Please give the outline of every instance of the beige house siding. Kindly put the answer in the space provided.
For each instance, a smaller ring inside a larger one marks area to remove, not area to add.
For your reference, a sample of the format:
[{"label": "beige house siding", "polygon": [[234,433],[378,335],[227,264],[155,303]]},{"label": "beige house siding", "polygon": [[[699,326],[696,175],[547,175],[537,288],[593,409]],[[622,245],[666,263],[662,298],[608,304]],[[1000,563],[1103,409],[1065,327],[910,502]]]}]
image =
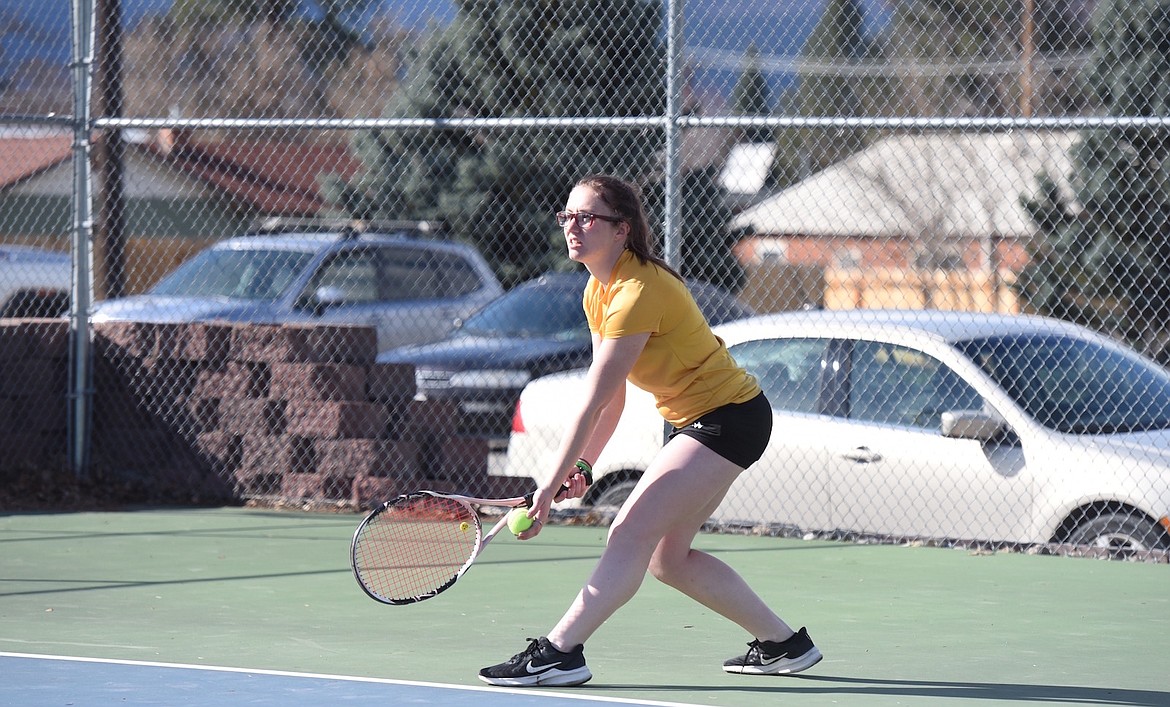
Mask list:
[{"label": "beige house siding", "polygon": [[831,308],[896,307],[1018,311],[1011,283],[1028,261],[1027,244],[1037,231],[1020,200],[1037,195],[1039,174],[1046,173],[1068,190],[1069,152],[1078,135],[1070,132],[1018,133],[901,135],[885,140],[740,213],[730,225],[754,233],[739,243],[736,254],[744,264],[779,262],[801,271],[818,271],[825,289],[812,303]]}]

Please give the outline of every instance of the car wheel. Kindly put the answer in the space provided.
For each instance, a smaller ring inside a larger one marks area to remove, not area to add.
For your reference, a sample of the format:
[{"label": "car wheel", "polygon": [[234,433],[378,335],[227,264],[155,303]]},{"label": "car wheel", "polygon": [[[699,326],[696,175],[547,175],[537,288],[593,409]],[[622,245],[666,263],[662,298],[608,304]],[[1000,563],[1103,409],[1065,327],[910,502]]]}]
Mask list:
[{"label": "car wheel", "polygon": [[621,506],[632,492],[637,483],[637,478],[629,478],[612,484],[603,489],[599,493],[593,500],[593,506]]},{"label": "car wheel", "polygon": [[1068,540],[1072,544],[1089,546],[1104,549],[1113,555],[1123,555],[1138,551],[1154,549],[1162,550],[1170,549],[1170,538],[1162,527],[1136,512],[1111,512],[1083,522],[1069,533]]}]

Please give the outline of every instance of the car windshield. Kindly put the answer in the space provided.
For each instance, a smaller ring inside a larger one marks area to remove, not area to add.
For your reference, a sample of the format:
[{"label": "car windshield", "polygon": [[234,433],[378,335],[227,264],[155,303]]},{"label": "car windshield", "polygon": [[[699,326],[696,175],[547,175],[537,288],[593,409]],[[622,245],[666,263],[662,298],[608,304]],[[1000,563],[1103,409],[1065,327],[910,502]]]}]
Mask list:
[{"label": "car windshield", "polygon": [[[582,293],[587,280],[587,273],[581,275],[579,281],[549,285],[536,283],[515,288],[490,304],[467,320],[462,328],[463,333],[488,337],[533,337],[565,340],[588,339],[589,335],[587,322],[582,308]],[[712,325],[750,316],[754,313],[726,291],[701,281],[688,281],[688,285],[705,316]]]},{"label": "car windshield", "polygon": [[492,302],[467,320],[462,329],[464,333],[489,337],[536,337],[566,340],[589,338],[589,332],[581,301],[581,292],[572,288],[536,287],[517,287]]},{"label": "car windshield", "polygon": [[305,269],[313,257],[313,253],[303,251],[213,248],[197,254],[159,282],[150,292],[154,295],[242,299],[247,300],[275,300],[288,288],[297,275]]},{"label": "car windshield", "polygon": [[1058,432],[1073,434],[1103,434],[1135,432],[1170,428],[1170,373],[1137,357],[1130,356],[1092,341],[1053,335],[1014,335],[959,342],[956,347],[975,362],[1039,423]]},{"label": "car windshield", "polygon": [[726,291],[705,282],[688,280],[688,286],[709,324],[715,325],[752,316],[754,312],[748,307],[738,301],[735,296]]}]

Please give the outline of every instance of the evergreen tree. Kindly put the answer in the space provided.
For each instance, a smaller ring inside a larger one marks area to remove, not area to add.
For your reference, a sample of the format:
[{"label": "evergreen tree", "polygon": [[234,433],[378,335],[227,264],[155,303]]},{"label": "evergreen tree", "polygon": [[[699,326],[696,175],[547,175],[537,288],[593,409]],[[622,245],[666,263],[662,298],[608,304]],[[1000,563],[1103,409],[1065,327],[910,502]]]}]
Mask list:
[{"label": "evergreen tree", "polygon": [[[680,188],[682,209],[680,217],[681,223],[682,261],[679,265],[679,271],[684,277],[703,280],[737,293],[743,285],[745,276],[744,269],[732,253],[732,248],[737,240],[748,235],[743,232],[729,232],[727,226],[733,215],[727,199],[726,191],[719,183],[719,170],[716,166],[691,171],[684,175]],[[657,224],[660,234],[665,212],[665,197],[661,182],[650,187],[644,195],[649,218],[652,224]]]},{"label": "evergreen tree", "polygon": [[[1040,237],[1031,247],[1032,262],[1019,277],[1019,294],[1027,306],[1038,312],[1072,320],[1127,337],[1134,344],[1167,361],[1166,335],[1170,314],[1170,136],[1160,127],[1126,127],[1086,131],[1072,153],[1072,199],[1063,197],[1050,176],[1043,177],[1041,197],[1025,202],[1038,226]],[[1170,3],[1157,0],[1107,0],[1100,8],[1094,32],[1094,56],[1088,74],[1089,86],[1111,115],[1133,117],[1170,117]]]},{"label": "evergreen tree", "polygon": [[[782,189],[864,148],[867,142],[864,131],[853,129],[811,130],[783,130],[777,137],[777,150],[770,178],[773,188]],[[810,35],[801,53],[802,59],[844,65],[870,57],[869,46],[863,31],[863,13],[859,0],[829,0],[818,23]],[[865,99],[871,82],[841,73],[809,73],[801,77],[795,93],[792,108],[801,116],[849,117],[862,115],[869,106]]]},{"label": "evergreen tree", "polygon": [[[432,34],[415,59],[403,90],[391,99],[386,115],[409,118],[475,117],[479,118],[661,115],[663,107],[665,64],[659,5],[645,0],[462,0],[452,24]],[[444,130],[391,130],[370,132],[356,138],[355,148],[365,167],[363,174],[345,184],[335,180],[329,185],[336,202],[343,210],[362,217],[443,219],[452,234],[479,247],[506,282],[516,282],[565,263],[561,236],[551,217],[577,179],[593,172],[611,172],[641,182],[652,172],[661,138],[657,131],[553,128],[475,131],[456,127]]]},{"label": "evergreen tree", "polygon": [[[741,73],[732,91],[731,102],[733,114],[747,116],[765,116],[771,113],[771,91],[760,65],[759,50],[752,44],[745,53]],[[769,142],[772,138],[771,129],[763,126],[745,128],[741,134],[743,142]]]}]

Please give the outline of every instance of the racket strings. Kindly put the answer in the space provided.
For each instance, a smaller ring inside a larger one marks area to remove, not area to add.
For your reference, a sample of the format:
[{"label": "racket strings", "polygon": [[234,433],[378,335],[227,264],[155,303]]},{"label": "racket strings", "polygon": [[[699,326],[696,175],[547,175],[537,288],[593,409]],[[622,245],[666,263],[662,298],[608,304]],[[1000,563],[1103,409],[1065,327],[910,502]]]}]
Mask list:
[{"label": "racket strings", "polygon": [[360,579],[369,591],[389,601],[404,601],[433,594],[453,581],[472,556],[479,541],[480,526],[473,509],[456,500],[424,494],[399,499],[365,523],[354,544],[354,565]]}]

